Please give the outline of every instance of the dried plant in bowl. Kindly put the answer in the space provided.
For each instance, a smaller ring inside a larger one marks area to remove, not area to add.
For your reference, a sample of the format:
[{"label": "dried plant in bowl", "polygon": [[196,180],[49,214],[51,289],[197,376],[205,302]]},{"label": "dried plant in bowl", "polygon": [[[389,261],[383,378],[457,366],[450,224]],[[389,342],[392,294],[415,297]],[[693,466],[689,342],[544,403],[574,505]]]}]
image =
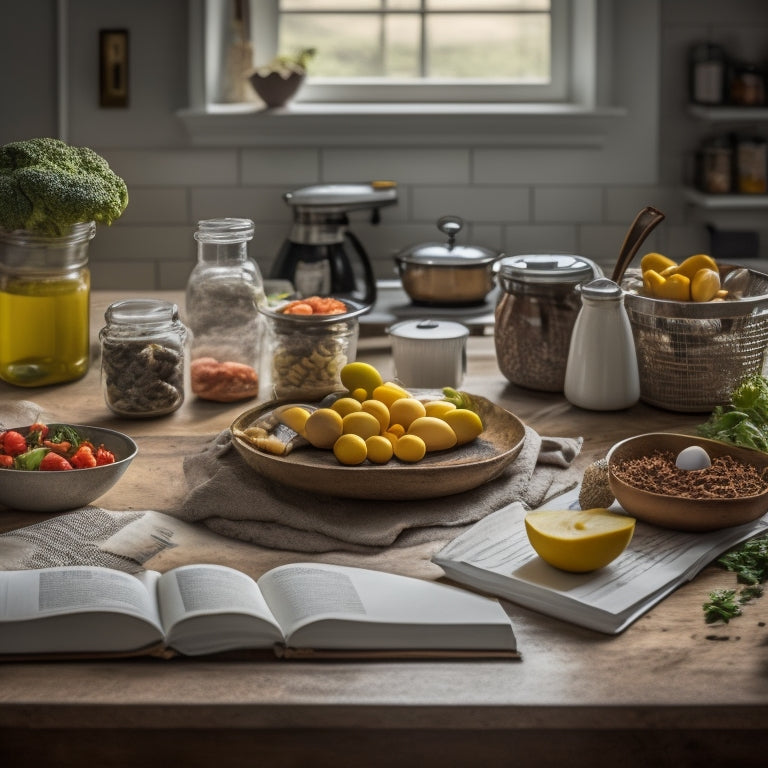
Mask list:
[{"label": "dried plant in bowl", "polygon": [[269,65],[258,68],[250,75],[249,80],[254,90],[268,108],[273,108],[283,106],[294,96],[305,79],[309,62],[314,57],[316,52],[314,48],[302,49],[296,56],[288,56],[282,55],[275,58]]}]

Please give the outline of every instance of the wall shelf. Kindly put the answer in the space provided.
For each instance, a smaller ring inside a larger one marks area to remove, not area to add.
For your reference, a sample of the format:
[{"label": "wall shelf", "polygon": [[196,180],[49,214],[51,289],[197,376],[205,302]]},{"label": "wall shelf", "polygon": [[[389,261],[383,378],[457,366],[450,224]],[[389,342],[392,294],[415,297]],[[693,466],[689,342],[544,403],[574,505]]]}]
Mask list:
[{"label": "wall shelf", "polygon": [[729,194],[721,195],[708,194],[692,188],[686,188],[685,193],[686,201],[704,209],[715,210],[745,210],[768,209],[768,195]]},{"label": "wall shelf", "polygon": [[688,104],[688,110],[689,114],[698,119],[711,122],[739,122],[762,121],[768,120],[768,107],[748,107],[726,106],[714,106],[710,107],[693,104]]}]

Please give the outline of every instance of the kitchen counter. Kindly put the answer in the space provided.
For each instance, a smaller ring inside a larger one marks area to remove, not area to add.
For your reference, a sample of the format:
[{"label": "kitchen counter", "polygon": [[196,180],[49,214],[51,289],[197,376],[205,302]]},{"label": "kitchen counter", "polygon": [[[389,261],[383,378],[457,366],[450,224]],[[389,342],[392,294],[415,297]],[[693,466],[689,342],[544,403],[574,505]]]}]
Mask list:
[{"label": "kitchen counter", "polygon": [[[534,766],[763,765],[768,744],[768,597],[753,602],[729,626],[706,625],[701,607],[711,589],[736,586],[733,575],[711,565],[617,637],[601,635],[507,603],[522,656],[522,661],[336,662],[236,661],[196,659],[3,664],[0,668],[0,763],[4,765],[195,766],[199,765],[338,766]],[[71,384],[23,391],[0,383],[0,399],[29,399],[66,420],[115,428],[133,435],[140,453],[119,483],[98,502],[113,510],[165,509],[185,493],[180,457],[197,450],[251,404],[213,404],[189,398],[180,411],[162,419],[129,421],[111,417],[101,396],[97,363],[83,379]],[[541,434],[585,437],[579,467],[604,454],[609,445],[625,437],[647,431],[693,431],[703,416],[666,412],[641,404],[621,413],[595,413],[571,407],[562,396],[525,391],[509,385],[497,370],[492,337],[477,335],[468,339],[468,373],[463,387],[511,410]],[[208,536],[187,556],[241,567],[254,575],[305,555]],[[439,579],[428,544],[371,555],[333,553],[317,558]],[[391,375],[392,363],[386,337],[361,337],[358,356]],[[50,515],[0,512],[0,529],[7,530],[45,519]],[[100,328],[104,307],[118,296],[97,291],[93,297],[92,325]]]}]

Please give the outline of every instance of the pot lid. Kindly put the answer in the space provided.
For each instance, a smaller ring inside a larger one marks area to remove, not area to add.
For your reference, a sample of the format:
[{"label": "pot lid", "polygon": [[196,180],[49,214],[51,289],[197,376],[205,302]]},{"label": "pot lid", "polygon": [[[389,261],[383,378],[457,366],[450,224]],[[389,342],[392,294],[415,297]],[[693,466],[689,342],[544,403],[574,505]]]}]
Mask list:
[{"label": "pot lid", "polygon": [[532,254],[515,256],[503,259],[499,265],[499,277],[530,283],[578,283],[596,276],[595,265],[589,260],[579,256],[567,254]]},{"label": "pot lid", "polygon": [[501,258],[502,254],[480,246],[460,245],[455,244],[455,237],[462,228],[464,223],[459,216],[444,216],[437,221],[437,228],[448,236],[447,243],[433,242],[423,243],[403,249],[395,257],[396,261],[409,264],[466,267],[473,267],[491,263]]},{"label": "pot lid", "polygon": [[439,321],[431,319],[423,319],[421,320],[403,321],[389,328],[388,333],[393,336],[406,339],[428,340],[445,340],[461,338],[469,336],[469,328],[459,323],[448,321]]}]

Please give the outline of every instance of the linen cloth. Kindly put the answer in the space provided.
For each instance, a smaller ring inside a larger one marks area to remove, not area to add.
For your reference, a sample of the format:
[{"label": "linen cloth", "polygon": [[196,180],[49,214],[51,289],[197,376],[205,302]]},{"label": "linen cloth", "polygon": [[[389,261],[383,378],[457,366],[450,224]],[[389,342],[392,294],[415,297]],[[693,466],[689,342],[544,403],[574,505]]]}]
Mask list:
[{"label": "linen cloth", "polygon": [[270,481],[251,469],[233,447],[229,430],[222,431],[200,453],[184,458],[184,472],[190,491],[178,507],[167,512],[184,520],[202,522],[216,533],[272,548],[315,553],[336,550],[363,552],[394,546],[410,546],[455,536],[460,530],[513,501],[519,501],[529,508],[534,508],[577,485],[581,475],[570,465],[581,449],[583,438],[542,437],[528,426],[522,451],[499,477],[479,488],[446,497],[411,501],[393,501],[359,500],[317,495]]}]

